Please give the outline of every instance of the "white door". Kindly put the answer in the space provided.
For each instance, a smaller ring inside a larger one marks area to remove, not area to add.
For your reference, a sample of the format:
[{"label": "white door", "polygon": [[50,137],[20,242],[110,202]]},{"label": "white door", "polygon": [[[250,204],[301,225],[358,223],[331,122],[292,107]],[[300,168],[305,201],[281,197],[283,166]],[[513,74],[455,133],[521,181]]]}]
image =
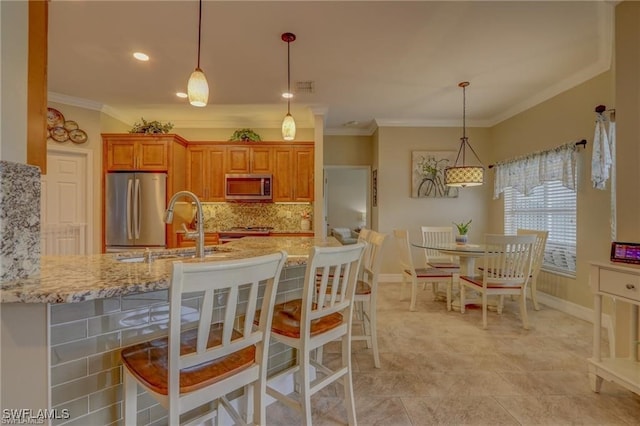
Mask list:
[{"label": "white door", "polygon": [[88,245],[87,238],[91,230],[87,228],[87,223],[90,216],[88,210],[88,184],[90,180],[88,174],[88,154],[85,150],[63,149],[48,149],[47,162],[47,174],[42,176],[41,211],[42,255],[59,255],[86,254]]}]

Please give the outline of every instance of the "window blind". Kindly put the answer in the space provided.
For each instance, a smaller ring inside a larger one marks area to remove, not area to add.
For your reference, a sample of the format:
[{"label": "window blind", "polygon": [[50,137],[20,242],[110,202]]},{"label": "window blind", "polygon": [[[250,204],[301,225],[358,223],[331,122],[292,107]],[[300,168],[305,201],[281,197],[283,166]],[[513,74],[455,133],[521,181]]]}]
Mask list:
[{"label": "window blind", "polygon": [[548,181],[533,189],[529,195],[525,196],[513,188],[506,188],[503,193],[504,205],[504,231],[508,234],[515,234],[518,228],[541,230],[547,230],[549,233],[544,256],[543,269],[575,276],[576,266],[576,192],[563,186],[562,181]]}]

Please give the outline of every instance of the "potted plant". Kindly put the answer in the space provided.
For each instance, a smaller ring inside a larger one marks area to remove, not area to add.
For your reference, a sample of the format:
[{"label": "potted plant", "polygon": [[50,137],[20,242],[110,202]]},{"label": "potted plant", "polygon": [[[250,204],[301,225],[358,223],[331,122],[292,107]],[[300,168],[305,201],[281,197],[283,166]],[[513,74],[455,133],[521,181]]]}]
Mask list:
[{"label": "potted plant", "polygon": [[255,132],[251,129],[239,129],[234,132],[229,140],[232,141],[242,141],[246,142],[251,141],[257,142],[258,141],[262,141],[260,135]]},{"label": "potted plant", "polygon": [[457,223],[453,222],[455,226],[456,225],[458,231],[458,235],[455,237],[456,243],[462,244],[466,244],[468,240],[468,236],[467,236],[469,229],[472,220],[469,220],[469,221],[465,223],[461,222],[462,223]]},{"label": "potted plant", "polygon": [[129,133],[142,134],[166,134],[173,128],[173,124],[169,122],[165,124],[155,120],[147,122],[144,118],[141,118],[141,122],[136,122],[133,126]]}]

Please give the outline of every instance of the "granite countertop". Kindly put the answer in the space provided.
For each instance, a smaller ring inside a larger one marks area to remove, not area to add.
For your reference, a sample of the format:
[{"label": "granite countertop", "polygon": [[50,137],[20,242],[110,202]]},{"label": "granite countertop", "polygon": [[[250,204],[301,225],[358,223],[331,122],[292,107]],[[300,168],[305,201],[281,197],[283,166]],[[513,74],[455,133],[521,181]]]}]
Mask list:
[{"label": "granite countertop", "polygon": [[[0,286],[0,300],[4,303],[20,302],[25,303],[71,303],[118,296],[127,294],[159,290],[168,288],[172,261],[201,262],[201,259],[188,257],[195,251],[191,249],[153,250],[149,251],[152,262],[135,262],[144,255],[144,251],[78,256],[45,256],[41,258],[40,273],[33,277],[4,282]],[[285,266],[306,265],[309,250],[313,246],[341,246],[334,237],[323,238],[301,237],[246,237],[227,244],[207,247],[207,259],[228,260],[259,256],[284,249],[289,255]]]}]

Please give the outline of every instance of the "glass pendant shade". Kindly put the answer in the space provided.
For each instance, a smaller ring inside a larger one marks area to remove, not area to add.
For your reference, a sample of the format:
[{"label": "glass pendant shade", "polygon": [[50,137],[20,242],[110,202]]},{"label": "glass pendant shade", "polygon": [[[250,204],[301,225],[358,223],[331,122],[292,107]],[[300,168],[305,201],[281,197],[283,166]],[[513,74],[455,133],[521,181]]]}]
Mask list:
[{"label": "glass pendant shade", "polygon": [[444,172],[445,180],[447,186],[457,187],[478,186],[483,184],[484,168],[480,166],[455,166],[446,168]]},{"label": "glass pendant shade", "polygon": [[188,81],[188,88],[187,86],[188,97],[190,104],[197,107],[203,107],[207,105],[209,94],[209,87],[204,72],[199,68],[197,68],[191,75]]},{"label": "glass pendant shade", "polygon": [[291,114],[287,113],[282,123],[282,136],[285,141],[291,141],[295,139],[296,131],[296,126],[295,121]]}]

